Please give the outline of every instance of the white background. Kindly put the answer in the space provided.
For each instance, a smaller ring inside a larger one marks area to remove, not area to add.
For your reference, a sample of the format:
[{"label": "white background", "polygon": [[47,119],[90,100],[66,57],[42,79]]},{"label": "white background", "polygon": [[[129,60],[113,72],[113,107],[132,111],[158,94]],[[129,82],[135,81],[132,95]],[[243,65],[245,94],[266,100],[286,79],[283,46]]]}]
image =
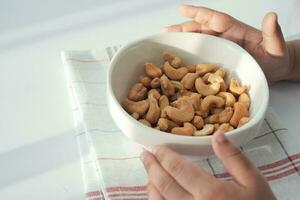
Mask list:
[{"label": "white background", "polygon": [[[180,22],[185,20],[177,14],[177,6],[182,2],[208,6],[229,13],[239,19],[259,28],[262,18],[266,12],[272,10],[278,13],[285,36],[291,36],[300,32],[300,3],[296,0],[283,1],[269,0],[242,1],[228,0],[193,1],[159,0],[148,1],[132,0],[125,1],[109,0],[29,0],[25,1],[9,0],[0,0],[0,7],[0,135],[0,199],[70,199],[75,200],[84,199],[83,183],[77,146],[74,134],[74,129],[69,96],[64,72],[60,58],[60,51],[65,50],[103,48],[108,45],[123,44],[133,39],[159,32],[163,26]],[[300,84],[281,83],[271,87],[271,105],[293,132],[300,130],[299,117]]]}]

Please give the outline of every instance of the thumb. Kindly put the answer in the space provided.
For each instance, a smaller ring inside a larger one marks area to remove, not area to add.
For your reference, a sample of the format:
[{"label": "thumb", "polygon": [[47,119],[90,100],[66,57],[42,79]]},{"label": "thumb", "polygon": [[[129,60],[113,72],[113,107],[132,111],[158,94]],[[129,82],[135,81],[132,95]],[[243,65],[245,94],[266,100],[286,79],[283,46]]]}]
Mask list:
[{"label": "thumb", "polygon": [[263,43],[263,45],[266,51],[267,52],[272,55],[277,56],[283,56],[285,52],[285,43],[281,29],[279,24],[278,23],[277,14],[273,12],[270,12],[264,17],[262,25]]},{"label": "thumb", "polygon": [[214,151],[217,157],[220,159],[230,175],[240,184],[244,186],[254,185],[259,181],[264,179],[257,168],[254,166],[252,164],[240,150],[240,149],[233,145],[224,135],[224,133],[220,132],[216,132],[213,136],[212,143]]}]

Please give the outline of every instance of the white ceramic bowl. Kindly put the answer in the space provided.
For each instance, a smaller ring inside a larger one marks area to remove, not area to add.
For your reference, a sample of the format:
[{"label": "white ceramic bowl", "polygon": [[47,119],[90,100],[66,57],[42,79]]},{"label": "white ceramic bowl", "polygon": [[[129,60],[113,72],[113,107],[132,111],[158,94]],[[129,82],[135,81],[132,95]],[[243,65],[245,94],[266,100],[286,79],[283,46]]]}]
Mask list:
[{"label": "white ceramic bowl", "polygon": [[144,73],[144,69],[143,65],[145,61],[153,62],[158,64],[162,63],[162,52],[167,50],[176,54],[187,64],[198,63],[218,63],[227,70],[229,77],[238,78],[244,84],[248,85],[250,89],[249,92],[251,100],[250,113],[251,120],[247,124],[242,127],[227,133],[228,138],[237,145],[243,144],[254,138],[263,121],[268,104],[269,92],[266,79],[260,67],[252,57],[243,49],[235,43],[216,37],[203,34],[193,33],[163,33],[134,41],[122,47],[114,57],[111,63],[108,75],[108,83],[107,88],[108,104],[111,115],[117,125],[125,135],[131,139],[149,149],[154,145],[159,144],[164,144],[176,151],[187,156],[206,156],[213,153],[211,143],[211,136],[191,137],[193,136],[182,136],[170,134],[145,126],[130,116],[122,107],[120,103],[127,95],[131,86],[138,81],[138,76]]}]

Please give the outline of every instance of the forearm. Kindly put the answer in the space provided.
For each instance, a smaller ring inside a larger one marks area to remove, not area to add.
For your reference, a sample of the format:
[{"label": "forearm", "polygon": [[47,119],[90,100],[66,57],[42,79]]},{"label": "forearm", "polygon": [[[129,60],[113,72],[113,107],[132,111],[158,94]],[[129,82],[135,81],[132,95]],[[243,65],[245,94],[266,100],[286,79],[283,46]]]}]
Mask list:
[{"label": "forearm", "polygon": [[300,81],[300,40],[295,40],[287,42],[287,44],[289,49],[290,57],[290,69],[288,74],[286,80],[296,81]]}]

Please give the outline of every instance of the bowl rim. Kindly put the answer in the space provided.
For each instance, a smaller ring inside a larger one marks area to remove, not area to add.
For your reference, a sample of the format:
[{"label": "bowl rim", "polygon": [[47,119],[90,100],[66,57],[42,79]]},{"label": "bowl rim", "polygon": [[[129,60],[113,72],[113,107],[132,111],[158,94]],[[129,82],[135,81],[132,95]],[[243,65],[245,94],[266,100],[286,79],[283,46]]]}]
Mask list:
[{"label": "bowl rim", "polygon": [[132,123],[140,128],[144,129],[146,133],[152,134],[156,137],[164,137],[166,140],[171,139],[182,139],[186,142],[191,142],[200,141],[204,143],[211,142],[212,136],[214,135],[203,136],[199,137],[178,135],[172,134],[149,127],[139,122],[133,118],[130,114],[126,112],[116,98],[113,90],[111,81],[112,73],[114,69],[119,58],[125,54],[126,49],[130,48],[136,45],[141,42],[154,39],[161,36],[166,35],[180,35],[176,37],[189,37],[189,36],[214,39],[240,51],[243,53],[251,60],[255,63],[258,70],[262,77],[262,80],[265,87],[263,87],[263,92],[265,95],[259,110],[254,115],[250,120],[250,121],[243,126],[237,129],[227,132],[226,135],[229,138],[255,126],[260,120],[264,117],[267,110],[269,99],[269,89],[265,75],[261,68],[254,58],[244,49],[237,44],[229,40],[224,39],[219,37],[201,33],[183,32],[176,32],[171,33],[160,33],[140,38],[136,40],[130,42],[121,47],[113,57],[109,66],[107,77],[107,92],[114,104],[122,113],[125,116],[129,119],[130,123]]}]

